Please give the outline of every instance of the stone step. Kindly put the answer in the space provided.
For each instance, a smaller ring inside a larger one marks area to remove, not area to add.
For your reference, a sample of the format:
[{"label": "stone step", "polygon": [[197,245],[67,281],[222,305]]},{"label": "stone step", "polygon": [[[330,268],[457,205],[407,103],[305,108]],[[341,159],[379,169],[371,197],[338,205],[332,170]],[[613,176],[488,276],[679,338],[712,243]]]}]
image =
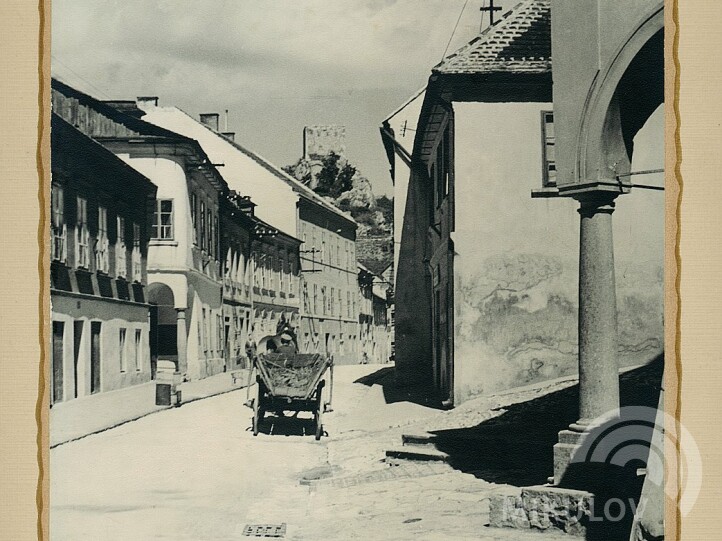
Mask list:
[{"label": "stone step", "polygon": [[427,446],[434,445],[438,439],[437,435],[426,433],[422,433],[418,434],[402,434],[402,444],[405,446]]},{"label": "stone step", "polygon": [[433,448],[419,448],[407,447],[403,449],[392,449],[386,451],[386,462],[394,463],[397,460],[411,461],[436,462],[448,462],[449,458],[448,454]]}]

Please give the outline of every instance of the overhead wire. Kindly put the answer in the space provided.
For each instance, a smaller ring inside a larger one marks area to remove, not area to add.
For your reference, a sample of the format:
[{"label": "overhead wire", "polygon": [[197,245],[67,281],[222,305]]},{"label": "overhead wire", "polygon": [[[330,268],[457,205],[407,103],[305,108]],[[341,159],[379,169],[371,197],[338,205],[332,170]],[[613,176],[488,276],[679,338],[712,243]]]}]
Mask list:
[{"label": "overhead wire", "polygon": [[455,33],[458,27],[459,23],[468,3],[468,0],[466,0],[459,15],[448,42],[444,52],[442,56],[442,60],[445,58],[452,41]]},{"label": "overhead wire", "polygon": [[103,91],[74,70],[54,55],[50,55],[52,59],[60,64],[68,70],[74,75],[80,79],[95,90],[104,96],[108,99],[112,99],[113,98]]}]

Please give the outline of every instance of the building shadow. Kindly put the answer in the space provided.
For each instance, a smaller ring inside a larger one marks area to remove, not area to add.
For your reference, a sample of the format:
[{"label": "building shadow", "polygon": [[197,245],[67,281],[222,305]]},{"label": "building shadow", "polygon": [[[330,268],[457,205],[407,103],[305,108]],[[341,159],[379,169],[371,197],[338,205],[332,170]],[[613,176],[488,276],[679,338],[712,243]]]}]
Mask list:
[{"label": "building shadow", "polygon": [[[435,447],[449,455],[449,462],[454,468],[491,482],[522,487],[546,483],[553,472],[553,447],[558,441],[558,433],[578,419],[578,384],[529,401],[505,407],[505,412],[499,416],[473,427],[433,431]],[[646,365],[620,375],[620,402],[622,406],[638,406],[657,407],[663,369],[663,354]],[[585,482],[580,477],[573,485]]]},{"label": "building shadow", "polygon": [[434,409],[444,409],[441,398],[438,394],[431,386],[422,384],[410,385],[403,385],[397,382],[396,377],[396,372],[394,366],[388,366],[355,380],[354,383],[362,384],[370,387],[376,385],[382,386],[385,402],[388,404],[400,402],[410,402]]}]

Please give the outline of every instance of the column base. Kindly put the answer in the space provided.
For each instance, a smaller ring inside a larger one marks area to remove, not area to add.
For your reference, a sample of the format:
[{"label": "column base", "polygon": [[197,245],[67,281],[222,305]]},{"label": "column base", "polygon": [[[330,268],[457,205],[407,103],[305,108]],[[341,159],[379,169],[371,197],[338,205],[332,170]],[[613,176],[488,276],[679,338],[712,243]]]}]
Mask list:
[{"label": "column base", "polygon": [[575,423],[570,425],[570,429],[559,431],[559,442],[554,445],[554,473],[553,484],[560,487],[563,478],[568,469],[571,462],[576,453],[580,448],[587,434],[582,426]]}]

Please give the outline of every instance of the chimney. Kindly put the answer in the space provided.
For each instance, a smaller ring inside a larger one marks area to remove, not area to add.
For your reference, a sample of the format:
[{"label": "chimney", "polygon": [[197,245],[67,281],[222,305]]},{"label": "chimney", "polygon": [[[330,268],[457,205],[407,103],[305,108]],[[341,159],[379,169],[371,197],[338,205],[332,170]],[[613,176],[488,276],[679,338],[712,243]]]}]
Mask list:
[{"label": "chimney", "polygon": [[206,126],[217,132],[219,129],[219,113],[207,113],[205,114],[200,114],[200,122]]},{"label": "chimney", "polygon": [[235,139],[235,132],[223,132],[222,135],[227,139],[231,141],[234,141]]},{"label": "chimney", "polygon": [[140,109],[144,109],[146,107],[157,107],[159,99],[157,96],[140,96],[136,98],[137,105]]}]

